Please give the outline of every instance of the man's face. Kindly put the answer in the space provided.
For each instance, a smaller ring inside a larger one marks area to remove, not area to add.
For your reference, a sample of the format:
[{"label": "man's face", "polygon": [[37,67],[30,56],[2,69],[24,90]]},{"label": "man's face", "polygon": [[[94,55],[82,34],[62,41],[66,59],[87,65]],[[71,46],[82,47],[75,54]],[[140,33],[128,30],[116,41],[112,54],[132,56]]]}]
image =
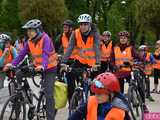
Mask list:
[{"label": "man's face", "polygon": [[90,23],[86,22],[82,22],[84,23],[80,23],[80,31],[83,33],[88,32],[90,28]]}]

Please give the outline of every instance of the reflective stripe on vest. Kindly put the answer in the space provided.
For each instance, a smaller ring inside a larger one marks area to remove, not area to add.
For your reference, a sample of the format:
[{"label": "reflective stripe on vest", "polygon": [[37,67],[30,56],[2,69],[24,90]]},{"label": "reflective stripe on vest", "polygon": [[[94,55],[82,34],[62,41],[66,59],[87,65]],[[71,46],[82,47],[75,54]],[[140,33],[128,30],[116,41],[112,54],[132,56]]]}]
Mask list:
[{"label": "reflective stripe on vest", "polygon": [[[94,96],[90,96],[88,100],[87,109],[87,118],[86,116],[87,120],[97,120],[97,116],[98,102],[96,97]],[[104,120],[124,120],[125,115],[125,111],[121,109],[117,108],[111,108],[111,109],[107,114]]]},{"label": "reflective stripe on vest", "polygon": [[[62,43],[64,54],[65,54],[69,45],[69,41],[67,36],[63,33],[62,37],[61,40],[62,38]],[[76,48],[74,48],[70,57],[70,58],[75,59],[76,55],[77,55],[77,51]]]},{"label": "reflective stripe on vest", "polygon": [[95,51],[93,47],[94,47],[94,40],[92,36],[89,36],[87,39],[86,43],[84,43],[84,40],[83,42],[82,37],[79,29],[76,29],[75,32],[76,46],[77,52],[78,50],[77,54],[76,59],[80,61],[82,64],[86,64],[90,66],[94,66],[96,62],[95,57]]},{"label": "reflective stripe on vest", "polygon": [[[33,62],[35,66],[42,65],[42,53],[43,43],[45,35],[43,35],[41,39],[37,44],[35,47],[35,44],[30,40],[28,40],[28,43],[31,54],[33,58]],[[54,67],[57,65],[57,61],[58,57],[56,53],[55,52],[55,51],[48,53],[49,59],[48,61],[49,63],[47,67],[47,69]]]},{"label": "reflective stripe on vest", "polygon": [[[148,65],[145,65],[144,73],[147,75],[151,75],[152,71],[152,65],[150,64],[146,64]],[[148,61],[150,61],[150,56],[152,55],[148,52],[147,51],[146,58],[144,58]]]},{"label": "reflective stripe on vest", "polygon": [[107,47],[105,45],[102,41],[101,44],[101,48],[100,46],[101,56],[101,61],[105,61],[110,60],[112,49],[112,42],[111,40]]},{"label": "reflective stripe on vest", "polygon": [[[122,65],[123,65],[124,62],[130,62],[132,60],[132,56],[131,51],[132,47],[128,47],[123,51],[121,52],[120,48],[121,47],[118,46],[114,47],[115,59],[115,64],[119,66]],[[128,68],[125,67],[124,69],[122,66],[121,70],[124,71],[130,71],[131,70],[128,66]]]},{"label": "reflective stripe on vest", "polygon": [[[160,69],[160,60],[157,60],[156,58],[156,62],[153,66],[153,68],[158,69]],[[159,56],[160,54],[160,49],[155,50],[155,53],[153,53],[157,56]]]}]

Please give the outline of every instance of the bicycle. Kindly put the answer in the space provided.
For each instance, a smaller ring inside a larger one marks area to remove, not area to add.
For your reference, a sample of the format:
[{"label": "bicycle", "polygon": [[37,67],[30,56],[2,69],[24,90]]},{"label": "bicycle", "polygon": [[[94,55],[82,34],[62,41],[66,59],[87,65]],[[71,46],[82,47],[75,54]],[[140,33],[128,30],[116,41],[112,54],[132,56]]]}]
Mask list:
[{"label": "bicycle", "polygon": [[82,77],[81,81],[78,83],[77,82],[77,87],[76,87],[72,96],[71,101],[69,107],[69,116],[76,111],[77,107],[78,107],[83,104],[87,102],[88,95],[89,89],[89,87],[92,81],[91,80],[90,76],[91,72],[95,71],[97,71],[92,68],[74,68],[78,71],[81,71],[82,75],[79,77]]},{"label": "bicycle", "polygon": [[143,120],[144,116],[144,111],[143,107],[144,103],[143,104],[143,99],[145,99],[145,75],[142,68],[141,64],[143,63],[140,62],[135,62],[131,67],[131,81],[129,83],[128,93],[127,96],[129,105],[131,109],[131,116],[133,120]]},{"label": "bicycle", "polygon": [[[40,120],[42,116],[43,118],[47,116],[43,115],[45,114],[41,115],[41,110],[43,111],[42,113],[44,113],[45,96],[44,95],[43,88],[41,88],[39,97],[36,96],[31,89],[27,80],[27,77],[23,77],[25,78],[21,80],[19,84],[16,79],[13,79],[17,85],[17,87],[15,87],[15,90],[13,95],[11,95],[5,103],[2,109],[0,117],[1,120],[26,120],[26,104],[28,104],[29,108],[27,116],[29,120],[31,120],[36,116],[37,116],[37,120]],[[32,74],[36,74],[34,68],[29,66],[22,66],[24,67],[11,68],[11,71],[16,72],[17,70],[21,70],[25,73],[27,73],[31,72]],[[33,98],[35,98],[38,102],[36,111],[35,109],[35,105],[33,103]],[[43,73],[42,76],[41,80],[43,81]],[[4,114],[7,113],[6,115]],[[42,105],[42,109],[41,107]]]}]

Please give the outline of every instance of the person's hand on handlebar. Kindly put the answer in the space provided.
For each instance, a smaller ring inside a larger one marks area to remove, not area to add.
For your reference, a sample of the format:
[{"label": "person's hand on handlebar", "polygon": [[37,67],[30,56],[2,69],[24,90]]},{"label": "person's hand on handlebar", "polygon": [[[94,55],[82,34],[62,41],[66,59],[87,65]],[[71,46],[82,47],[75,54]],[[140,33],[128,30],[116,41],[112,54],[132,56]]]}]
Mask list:
[{"label": "person's hand on handlebar", "polygon": [[3,69],[4,72],[8,71],[8,70],[12,67],[14,66],[10,63],[9,63],[5,65]]},{"label": "person's hand on handlebar", "polygon": [[44,67],[41,65],[40,65],[36,67],[35,70],[35,71],[39,72],[44,70]]}]

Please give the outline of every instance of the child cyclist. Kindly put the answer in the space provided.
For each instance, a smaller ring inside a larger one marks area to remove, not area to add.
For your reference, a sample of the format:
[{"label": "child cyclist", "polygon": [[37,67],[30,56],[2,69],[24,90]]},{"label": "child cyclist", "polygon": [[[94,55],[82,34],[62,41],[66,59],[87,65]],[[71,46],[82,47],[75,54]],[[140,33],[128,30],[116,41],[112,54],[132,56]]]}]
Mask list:
[{"label": "child cyclist", "polygon": [[94,96],[90,96],[87,103],[81,106],[70,116],[68,120],[83,120],[84,118],[87,120],[130,120],[130,118],[128,114],[129,109],[127,101],[124,96],[120,93],[120,88],[118,80],[115,76],[115,75],[109,72],[105,72],[107,73],[102,73],[97,76],[94,80],[91,86],[91,91],[96,94]]}]

